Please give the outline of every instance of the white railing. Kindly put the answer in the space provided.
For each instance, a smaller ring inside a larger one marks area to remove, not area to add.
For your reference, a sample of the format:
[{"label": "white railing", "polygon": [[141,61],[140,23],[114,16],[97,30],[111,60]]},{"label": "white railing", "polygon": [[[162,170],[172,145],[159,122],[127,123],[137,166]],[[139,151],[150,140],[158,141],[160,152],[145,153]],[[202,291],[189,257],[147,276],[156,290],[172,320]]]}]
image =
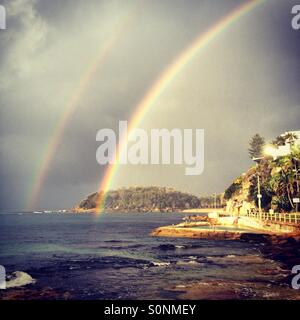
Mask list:
[{"label": "white railing", "polygon": [[246,214],[246,216],[262,220],[266,220],[270,221],[286,223],[296,223],[294,224],[300,223],[300,214],[298,213],[281,213],[263,212],[259,213],[259,211],[255,210],[256,211],[251,211]]}]

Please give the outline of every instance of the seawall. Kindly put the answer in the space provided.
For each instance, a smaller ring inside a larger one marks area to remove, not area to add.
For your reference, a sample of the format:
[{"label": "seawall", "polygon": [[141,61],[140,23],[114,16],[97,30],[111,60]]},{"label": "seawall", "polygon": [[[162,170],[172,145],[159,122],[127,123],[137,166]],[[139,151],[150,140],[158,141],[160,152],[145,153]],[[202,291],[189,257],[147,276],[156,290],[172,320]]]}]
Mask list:
[{"label": "seawall", "polygon": [[[284,238],[300,234],[300,226],[296,224],[291,224],[267,221],[263,221],[258,219],[246,217],[237,217],[231,216],[229,217],[220,217],[212,219],[208,219],[207,223],[203,222],[197,223],[192,222],[190,223],[181,223],[177,225],[167,226],[160,227],[152,231],[151,236],[175,237],[183,237],[203,239],[226,240],[235,240],[249,238],[275,237]],[[229,229],[220,229],[220,227],[226,227]],[[197,228],[198,225],[202,227]]]},{"label": "seawall", "polygon": [[198,229],[185,227],[167,226],[163,226],[165,227],[160,227],[152,231],[151,236],[172,237],[192,238],[203,239],[226,240],[236,240],[240,239],[243,232],[237,231],[233,231],[215,230],[207,228],[208,229]]}]

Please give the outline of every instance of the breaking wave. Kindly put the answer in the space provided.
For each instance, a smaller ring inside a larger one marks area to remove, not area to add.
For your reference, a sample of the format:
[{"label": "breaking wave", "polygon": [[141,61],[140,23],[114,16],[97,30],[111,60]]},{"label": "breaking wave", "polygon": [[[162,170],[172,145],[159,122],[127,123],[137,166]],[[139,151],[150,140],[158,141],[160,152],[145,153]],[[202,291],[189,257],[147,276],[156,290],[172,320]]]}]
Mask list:
[{"label": "breaking wave", "polygon": [[8,280],[6,283],[6,287],[7,289],[10,288],[26,286],[26,285],[33,284],[37,281],[30,276],[30,275],[25,272],[19,271],[15,271],[17,272],[13,272],[12,275],[8,276]]}]

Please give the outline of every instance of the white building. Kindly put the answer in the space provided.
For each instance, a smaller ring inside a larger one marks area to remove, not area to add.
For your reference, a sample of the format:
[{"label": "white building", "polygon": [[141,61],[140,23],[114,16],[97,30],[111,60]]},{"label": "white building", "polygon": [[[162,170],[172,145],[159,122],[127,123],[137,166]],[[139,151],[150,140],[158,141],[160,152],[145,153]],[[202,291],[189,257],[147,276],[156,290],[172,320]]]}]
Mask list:
[{"label": "white building", "polygon": [[276,148],[271,148],[267,149],[267,153],[271,155],[275,158],[282,157],[280,156],[285,156],[291,153],[291,150],[292,146],[296,146],[300,145],[300,130],[298,131],[289,131],[282,134],[280,136],[284,137],[289,134],[292,134],[296,136],[296,138],[289,141],[286,141],[285,145],[281,146],[279,146]]}]

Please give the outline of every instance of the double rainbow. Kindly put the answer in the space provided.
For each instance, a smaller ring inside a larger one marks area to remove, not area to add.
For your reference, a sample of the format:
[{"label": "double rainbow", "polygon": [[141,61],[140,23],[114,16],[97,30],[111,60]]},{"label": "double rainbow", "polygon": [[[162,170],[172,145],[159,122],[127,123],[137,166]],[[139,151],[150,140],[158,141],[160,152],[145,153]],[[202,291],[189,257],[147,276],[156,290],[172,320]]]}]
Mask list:
[{"label": "double rainbow", "polygon": [[[174,60],[159,76],[137,105],[128,127],[129,136],[135,127],[137,127],[146,114],[149,109],[154,106],[156,102],[176,77],[196,55],[202,52],[212,41],[236,22],[255,8],[265,0],[249,0],[236,8],[205,32],[200,34],[190,45],[177,56]],[[63,109],[64,111],[56,127],[46,150],[45,156],[34,183],[27,206],[30,210],[34,208],[49,170],[50,166],[60,142],[65,129],[69,120],[80,100],[86,91],[100,65],[104,62],[107,56],[116,44],[118,40],[130,24],[137,12],[138,6],[136,6],[117,27],[105,43],[101,45],[95,59],[92,62],[81,79],[75,91],[68,102]],[[105,204],[105,197],[112,184],[115,175],[119,168],[118,164],[111,164],[106,169],[98,190],[99,196],[95,212],[99,213],[103,211]],[[119,145],[116,152],[116,158],[122,153],[128,139],[124,136]]]}]

